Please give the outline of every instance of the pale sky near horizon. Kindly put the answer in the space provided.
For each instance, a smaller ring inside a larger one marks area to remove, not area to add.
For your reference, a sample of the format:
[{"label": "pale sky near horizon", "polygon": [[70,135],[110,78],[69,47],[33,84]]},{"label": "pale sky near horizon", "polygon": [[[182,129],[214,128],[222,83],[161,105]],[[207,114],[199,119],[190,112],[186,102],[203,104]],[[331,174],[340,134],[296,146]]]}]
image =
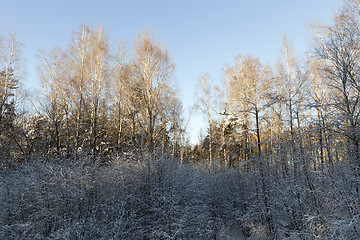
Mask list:
[{"label": "pale sky near horizon", "polygon": [[[184,109],[184,116],[186,119],[194,100],[194,90],[197,79],[207,71],[220,85],[223,77],[222,70],[227,63],[232,64],[234,58],[238,55],[251,54],[261,59],[263,63],[272,65],[279,59],[283,33],[286,33],[289,39],[293,44],[298,57],[304,57],[304,53],[309,50],[310,32],[307,28],[308,22],[312,19],[329,25],[333,13],[343,5],[344,1],[340,0],[259,0],[191,0],[174,1],[168,0],[148,0],[119,1],[103,0],[99,1],[89,0],[65,0],[61,1],[45,0],[10,0],[2,1],[0,19],[0,32],[9,31],[14,31],[17,35],[18,40],[24,44],[23,52],[26,63],[27,76],[24,83],[26,87],[35,89],[39,88],[36,67],[38,63],[37,55],[39,48],[49,51],[53,46],[66,47],[70,43],[72,31],[77,30],[81,24],[87,24],[95,27],[101,23],[109,34],[110,42],[114,43],[120,39],[126,40],[128,50],[131,50],[133,40],[137,33],[145,29],[150,29],[158,42],[166,42],[170,55],[176,66],[176,76]],[[205,126],[203,117],[193,113],[188,130],[192,143],[197,142],[200,128]]]}]

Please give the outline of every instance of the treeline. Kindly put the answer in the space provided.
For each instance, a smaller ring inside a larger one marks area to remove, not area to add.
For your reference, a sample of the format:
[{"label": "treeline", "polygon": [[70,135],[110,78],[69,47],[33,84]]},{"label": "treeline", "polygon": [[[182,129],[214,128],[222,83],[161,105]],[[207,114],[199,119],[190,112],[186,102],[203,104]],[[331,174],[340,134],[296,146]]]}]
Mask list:
[{"label": "treeline", "polygon": [[[360,166],[359,130],[360,98],[360,57],[359,53],[360,33],[358,27],[360,16],[360,1],[346,1],[345,6],[336,14],[332,25],[312,24],[313,37],[311,47],[306,59],[301,61],[297,58],[291,43],[284,34],[282,48],[282,56],[274,67],[263,64],[259,58],[249,55],[236,57],[235,62],[224,67],[224,88],[215,87],[208,73],[198,79],[198,109],[206,114],[208,125],[207,135],[199,145],[195,146],[194,153],[201,158],[219,161],[228,166],[242,165],[247,170],[256,169],[256,163],[251,159],[258,158],[267,166],[276,165],[280,173],[288,173],[304,167],[310,170],[323,171],[335,162],[346,162],[356,169]],[[214,109],[213,99],[220,99],[216,96],[222,96],[222,102]],[[300,157],[302,162],[294,161]]]},{"label": "treeline", "polygon": [[179,156],[182,132],[181,119],[181,104],[177,96],[177,90],[174,74],[175,67],[170,58],[164,44],[155,42],[150,33],[144,32],[137,36],[133,44],[133,51],[129,52],[121,41],[112,49],[105,31],[102,26],[95,28],[83,25],[78,31],[74,31],[71,42],[65,50],[57,47],[48,52],[41,51],[39,55],[41,62],[38,67],[41,89],[40,93],[30,100],[35,109],[24,113],[16,110],[15,91],[20,80],[14,71],[16,64],[13,57],[18,57],[19,43],[13,38],[6,39],[2,42],[11,46],[9,52],[7,45],[3,45],[4,49],[1,77],[1,148],[2,158],[23,159],[36,155],[44,155],[51,157],[77,158],[82,154],[96,156],[112,155],[127,152],[145,152],[152,155],[155,151]]},{"label": "treeline", "polygon": [[[103,27],[92,28],[84,25],[74,32],[68,47],[64,49],[57,47],[48,52],[41,51],[39,55],[40,63],[38,67],[41,89],[24,108],[25,97],[19,88],[21,84],[21,45],[13,35],[4,35],[1,41],[0,84],[0,147],[1,159],[23,160],[35,155],[76,159],[81,155],[90,155],[94,157],[118,156],[123,153],[159,154],[194,162],[219,163],[226,166],[241,166],[248,171],[275,165],[281,173],[288,174],[303,168],[310,170],[324,170],[335,162],[349,162],[357,175],[360,164],[360,153],[359,120],[360,108],[359,61],[359,2],[354,0],[346,2],[345,6],[335,15],[333,24],[329,26],[315,24],[312,28],[314,37],[310,51],[305,62],[300,62],[296,57],[292,46],[287,37],[283,38],[282,57],[274,67],[264,65],[259,58],[250,55],[237,57],[234,63],[225,67],[223,88],[215,88],[211,83],[211,77],[207,74],[199,77],[196,108],[205,114],[208,126],[205,138],[196,147],[187,144],[186,127],[182,118],[182,106],[177,95],[174,64],[170,58],[165,44],[156,42],[148,31],[138,34],[133,43],[133,48],[130,52],[120,40],[113,48]],[[30,111],[28,105],[34,106]]]},{"label": "treeline", "polygon": [[[94,28],[84,25],[74,32],[67,48],[55,47],[48,52],[41,51],[39,55],[40,63],[38,67],[41,90],[33,98],[26,97],[21,89],[21,45],[13,35],[5,35],[1,39],[0,84],[0,150],[2,159],[23,160],[36,155],[77,159],[80,155],[103,156],[117,156],[123,153],[159,154],[194,162],[220,163],[226,166],[241,166],[250,171],[259,167],[254,159],[262,159],[261,164],[278,166],[279,172],[289,173],[298,170],[300,165],[312,170],[323,170],[335,162],[347,162],[357,169],[360,165],[359,108],[360,89],[359,84],[359,31],[357,27],[359,20],[359,2],[354,0],[346,2],[345,6],[335,15],[333,24],[329,26],[314,24],[311,50],[305,61],[299,61],[289,40],[283,37],[282,57],[275,66],[264,65],[259,58],[250,55],[237,57],[234,63],[226,66],[224,70],[224,86],[220,88],[212,86],[211,76],[205,74],[199,78],[196,108],[205,114],[208,126],[206,135],[198,145],[190,146],[187,141],[186,124],[182,117],[182,105],[177,95],[178,91],[175,79],[175,66],[170,57],[165,44],[156,42],[150,33],[142,32],[135,37],[132,50],[128,50],[121,41],[114,45],[110,43],[106,32],[102,26]],[[297,155],[302,157],[301,163],[294,160]],[[24,108],[24,98],[29,101]]]}]

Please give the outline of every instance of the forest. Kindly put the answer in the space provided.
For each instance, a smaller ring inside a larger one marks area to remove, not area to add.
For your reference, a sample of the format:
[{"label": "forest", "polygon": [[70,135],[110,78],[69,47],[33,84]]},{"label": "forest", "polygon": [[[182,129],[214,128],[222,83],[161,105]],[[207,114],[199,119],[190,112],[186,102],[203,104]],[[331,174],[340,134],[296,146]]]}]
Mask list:
[{"label": "forest", "polygon": [[32,94],[23,87],[22,43],[12,33],[0,33],[0,239],[360,239],[360,0],[349,0],[335,13],[331,24],[314,23],[309,29],[312,39],[306,59],[297,59],[291,40],[283,36],[281,57],[274,66],[266,65],[257,57],[250,55],[237,55],[232,63],[225,65],[222,86],[215,86],[211,76],[205,72],[197,81],[196,105],[192,108],[203,115],[207,126],[206,133],[198,144],[191,146],[187,129],[188,120],[184,115],[175,73],[175,64],[164,42],[158,42],[149,31],[142,31],[136,36],[130,49],[122,42],[110,43],[104,26],[81,25],[73,34],[67,48],[54,47],[50,52],[39,50],[38,76],[41,90]]}]

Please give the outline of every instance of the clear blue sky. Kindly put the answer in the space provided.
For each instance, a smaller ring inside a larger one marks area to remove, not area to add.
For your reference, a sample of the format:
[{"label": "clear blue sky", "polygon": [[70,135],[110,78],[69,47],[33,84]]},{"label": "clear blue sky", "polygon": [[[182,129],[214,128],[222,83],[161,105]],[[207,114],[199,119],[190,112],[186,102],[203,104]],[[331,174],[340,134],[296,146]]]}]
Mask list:
[{"label": "clear blue sky", "polygon": [[[61,1],[49,0],[8,0],[1,3],[0,26],[0,32],[12,30],[17,33],[17,37],[25,46],[23,50],[28,74],[26,80],[25,86],[37,88],[37,77],[36,67],[38,63],[36,56],[40,47],[46,51],[55,46],[65,47],[70,43],[72,30],[77,30],[82,23],[94,26],[102,24],[108,32],[112,42],[116,42],[119,38],[125,40],[129,49],[136,34],[144,29],[150,29],[158,41],[166,41],[170,55],[176,65],[176,74],[180,89],[180,96],[183,102],[185,115],[187,114],[194,100],[194,87],[198,77],[207,72],[221,84],[222,70],[226,63],[232,63],[234,58],[239,54],[251,54],[262,59],[264,63],[272,64],[276,62],[280,54],[282,34],[286,33],[301,58],[308,49],[310,38],[306,26],[310,19],[326,23],[330,23],[333,12],[343,5],[343,0],[206,0],[184,0],[180,1],[164,0],[120,0],[116,1],[104,0],[65,0]],[[194,115],[188,130],[194,143],[202,125],[202,117]]]}]

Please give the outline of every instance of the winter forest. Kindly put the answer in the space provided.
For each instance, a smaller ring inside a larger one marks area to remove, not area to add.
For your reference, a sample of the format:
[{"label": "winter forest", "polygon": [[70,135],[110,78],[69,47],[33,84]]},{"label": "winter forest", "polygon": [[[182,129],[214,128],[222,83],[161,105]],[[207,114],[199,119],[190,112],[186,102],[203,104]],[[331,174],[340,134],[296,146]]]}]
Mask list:
[{"label": "winter forest", "polygon": [[22,53],[23,43],[11,33],[1,33],[0,42],[0,239],[360,239],[360,0],[349,0],[335,13],[331,25],[313,24],[309,29],[313,38],[306,59],[301,60],[297,58],[290,40],[284,34],[281,57],[274,66],[265,65],[257,56],[239,54],[232,63],[225,65],[222,86],[215,86],[210,75],[205,73],[198,80],[194,110],[203,115],[207,128],[206,133],[197,145],[190,144],[187,126],[189,119],[184,117],[175,75],[175,63],[164,42],[157,42],[150,31],[139,32],[130,48],[121,42],[109,43],[105,27],[82,25],[73,32],[67,48],[55,47],[49,52],[39,50],[38,76],[41,90],[33,94],[22,87],[23,70]]}]

